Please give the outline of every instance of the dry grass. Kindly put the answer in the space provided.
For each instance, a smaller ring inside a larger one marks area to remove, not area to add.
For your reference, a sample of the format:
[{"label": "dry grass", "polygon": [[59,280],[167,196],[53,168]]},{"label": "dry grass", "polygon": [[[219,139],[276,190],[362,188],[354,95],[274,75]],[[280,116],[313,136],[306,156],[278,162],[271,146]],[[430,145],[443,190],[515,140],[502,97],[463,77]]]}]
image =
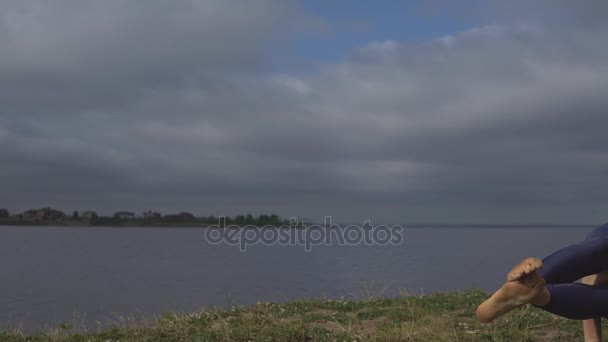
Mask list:
[{"label": "dry grass", "polygon": [[224,310],[208,310],[188,315],[167,314],[143,325],[130,318],[116,317],[109,330],[91,333],[66,325],[60,325],[44,334],[25,336],[18,331],[0,334],[0,341],[205,341],[388,341],[583,341],[580,323],[560,318],[532,307],[525,307],[502,317],[492,324],[482,325],[475,320],[474,311],[478,304],[488,296],[480,290],[454,293],[439,293],[423,296],[412,296],[405,293],[397,298],[371,298],[357,301],[345,300],[302,300],[283,303],[261,303],[253,307]]}]

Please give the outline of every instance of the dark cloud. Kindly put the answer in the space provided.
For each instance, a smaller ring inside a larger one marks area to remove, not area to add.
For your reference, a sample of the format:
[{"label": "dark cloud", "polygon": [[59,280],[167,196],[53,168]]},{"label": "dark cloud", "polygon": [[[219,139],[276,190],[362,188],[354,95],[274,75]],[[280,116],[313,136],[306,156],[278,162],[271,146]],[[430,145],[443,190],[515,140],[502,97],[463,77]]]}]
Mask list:
[{"label": "dark cloud", "polygon": [[[122,208],[174,210],[185,209],[199,213],[232,214],[244,211],[277,211],[282,214],[315,217],[334,215],[343,221],[374,218],[378,221],[602,222],[608,199],[603,177],[608,172],[608,144],[605,136],[608,80],[608,31],[596,16],[602,3],[551,2],[551,9],[537,15],[525,2],[513,2],[508,13],[501,3],[483,13],[489,24],[430,41],[407,45],[396,41],[372,42],[354,52],[348,60],[323,65],[310,74],[276,73],[265,65],[264,56],[272,52],[274,41],[302,31],[303,16],[292,3],[271,0],[242,3],[234,1],[104,1],[62,1],[61,6],[41,1],[8,1],[0,5],[0,151],[3,166],[0,172],[0,204],[16,211],[45,204],[72,209],[98,208],[106,212]],[[559,26],[553,20],[558,12],[564,18]]]}]

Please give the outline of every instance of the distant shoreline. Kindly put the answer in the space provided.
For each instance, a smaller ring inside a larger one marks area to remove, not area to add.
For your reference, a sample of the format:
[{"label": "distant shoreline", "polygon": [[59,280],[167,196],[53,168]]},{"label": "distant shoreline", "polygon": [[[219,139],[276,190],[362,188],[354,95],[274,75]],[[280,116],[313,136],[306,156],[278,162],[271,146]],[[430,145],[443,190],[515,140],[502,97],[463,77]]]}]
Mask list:
[{"label": "distant shoreline", "polygon": [[242,214],[234,217],[226,216],[196,216],[188,212],[181,212],[173,214],[162,214],[158,211],[150,210],[145,211],[139,215],[131,211],[119,211],[110,216],[99,215],[94,211],[75,211],[70,215],[60,210],[48,207],[37,209],[31,209],[22,213],[12,214],[6,209],[0,209],[0,226],[79,226],[86,227],[91,226],[114,227],[155,227],[159,226],[170,227],[206,227],[217,225],[257,226],[261,227],[270,225],[274,226],[287,225],[288,221],[275,214],[262,214],[256,217],[250,214]]},{"label": "distant shoreline", "polygon": [[110,224],[106,225],[102,224],[89,224],[82,222],[47,222],[43,223],[37,222],[24,222],[14,223],[0,222],[0,227],[21,227],[62,227],[87,228],[164,228],[168,229],[175,228],[207,228],[211,226],[210,224],[181,223],[153,224]]},{"label": "distant shoreline", "polygon": [[[75,222],[68,221],[56,222],[24,222],[6,221],[0,220],[0,227],[12,226],[13,227],[25,226],[36,227],[70,227],[93,228],[97,227],[102,228],[164,228],[168,229],[177,228],[207,228],[218,225],[209,223],[197,222],[156,222],[152,223],[132,222],[124,222],[117,224],[93,224],[79,221]],[[598,226],[594,224],[496,224],[401,224],[405,228],[415,229],[428,228],[457,228],[486,229],[496,229],[507,228],[514,229],[537,228],[592,228]],[[269,226],[286,228],[291,226],[287,224],[272,225],[270,224],[265,225],[247,224],[227,224],[226,227],[231,226],[263,228]],[[319,226],[323,227],[323,223],[305,223],[301,228],[312,226]],[[340,226],[347,226],[350,224],[336,224]]]}]

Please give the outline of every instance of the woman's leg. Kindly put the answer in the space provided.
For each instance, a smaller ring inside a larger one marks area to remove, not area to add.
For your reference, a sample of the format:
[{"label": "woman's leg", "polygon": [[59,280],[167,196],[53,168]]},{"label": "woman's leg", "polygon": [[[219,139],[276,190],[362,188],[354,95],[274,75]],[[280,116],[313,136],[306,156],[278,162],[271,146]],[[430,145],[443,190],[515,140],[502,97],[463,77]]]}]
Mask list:
[{"label": "woman's leg", "polygon": [[569,319],[582,320],[586,320],[608,315],[608,285],[602,285],[594,286],[578,283],[566,283],[562,284],[547,284],[547,289],[550,294],[550,301],[545,305],[538,305],[541,309]]},{"label": "woman's leg", "polygon": [[[601,317],[597,317],[589,319],[583,321],[583,328],[585,340],[587,342],[597,342],[601,341]],[[608,285],[608,272],[602,272],[602,273],[585,277],[582,279],[582,283],[588,285],[594,286],[601,285]]]},{"label": "woman's leg", "polygon": [[583,242],[566,247],[546,257],[542,262],[542,269],[540,262],[529,262],[535,258],[530,258],[519,264],[509,273],[507,282],[491,297],[478,308],[477,314],[481,322],[488,322],[505,313],[517,307],[530,303],[546,310],[568,318],[583,319],[608,315],[608,287],[592,287],[587,285],[571,283],[586,276],[599,273],[608,269],[608,224],[596,228]]},{"label": "woman's leg", "polygon": [[[585,325],[590,336],[594,335],[593,330],[597,332],[595,318],[608,315],[608,286],[599,286],[607,281],[604,271],[608,270],[608,223],[592,231],[584,241],[564,248],[543,259],[543,267],[538,270],[538,274],[545,279],[550,296],[549,303],[540,307],[545,310],[567,318],[589,320]],[[582,278],[586,281],[581,284],[571,283]],[[602,274],[600,284],[594,274]]]},{"label": "woman's leg", "polygon": [[581,242],[561,249],[543,259],[543,266],[537,273],[544,278],[547,284],[571,283],[587,276],[599,273],[608,269],[608,236],[600,237],[589,238]]}]

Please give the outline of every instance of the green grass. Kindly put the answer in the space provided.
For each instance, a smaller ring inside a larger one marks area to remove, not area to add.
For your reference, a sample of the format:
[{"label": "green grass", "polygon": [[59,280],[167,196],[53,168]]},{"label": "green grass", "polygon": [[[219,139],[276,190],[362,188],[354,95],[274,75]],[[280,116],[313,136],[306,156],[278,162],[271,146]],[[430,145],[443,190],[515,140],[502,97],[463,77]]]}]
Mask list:
[{"label": "green grass", "polygon": [[225,310],[207,310],[187,315],[168,314],[157,318],[151,323],[140,325],[129,319],[122,319],[114,323],[108,330],[95,332],[77,331],[70,325],[61,324],[54,330],[28,337],[18,332],[0,332],[0,341],[180,341],[426,341],[583,341],[581,322],[560,318],[528,305],[500,318],[493,323],[484,325],[477,323],[474,314],[475,308],[489,296],[480,290],[454,293],[439,293],[423,296],[404,295],[395,299],[375,298],[361,301],[341,300],[299,300],[281,304],[263,303],[247,308],[236,308]]}]

